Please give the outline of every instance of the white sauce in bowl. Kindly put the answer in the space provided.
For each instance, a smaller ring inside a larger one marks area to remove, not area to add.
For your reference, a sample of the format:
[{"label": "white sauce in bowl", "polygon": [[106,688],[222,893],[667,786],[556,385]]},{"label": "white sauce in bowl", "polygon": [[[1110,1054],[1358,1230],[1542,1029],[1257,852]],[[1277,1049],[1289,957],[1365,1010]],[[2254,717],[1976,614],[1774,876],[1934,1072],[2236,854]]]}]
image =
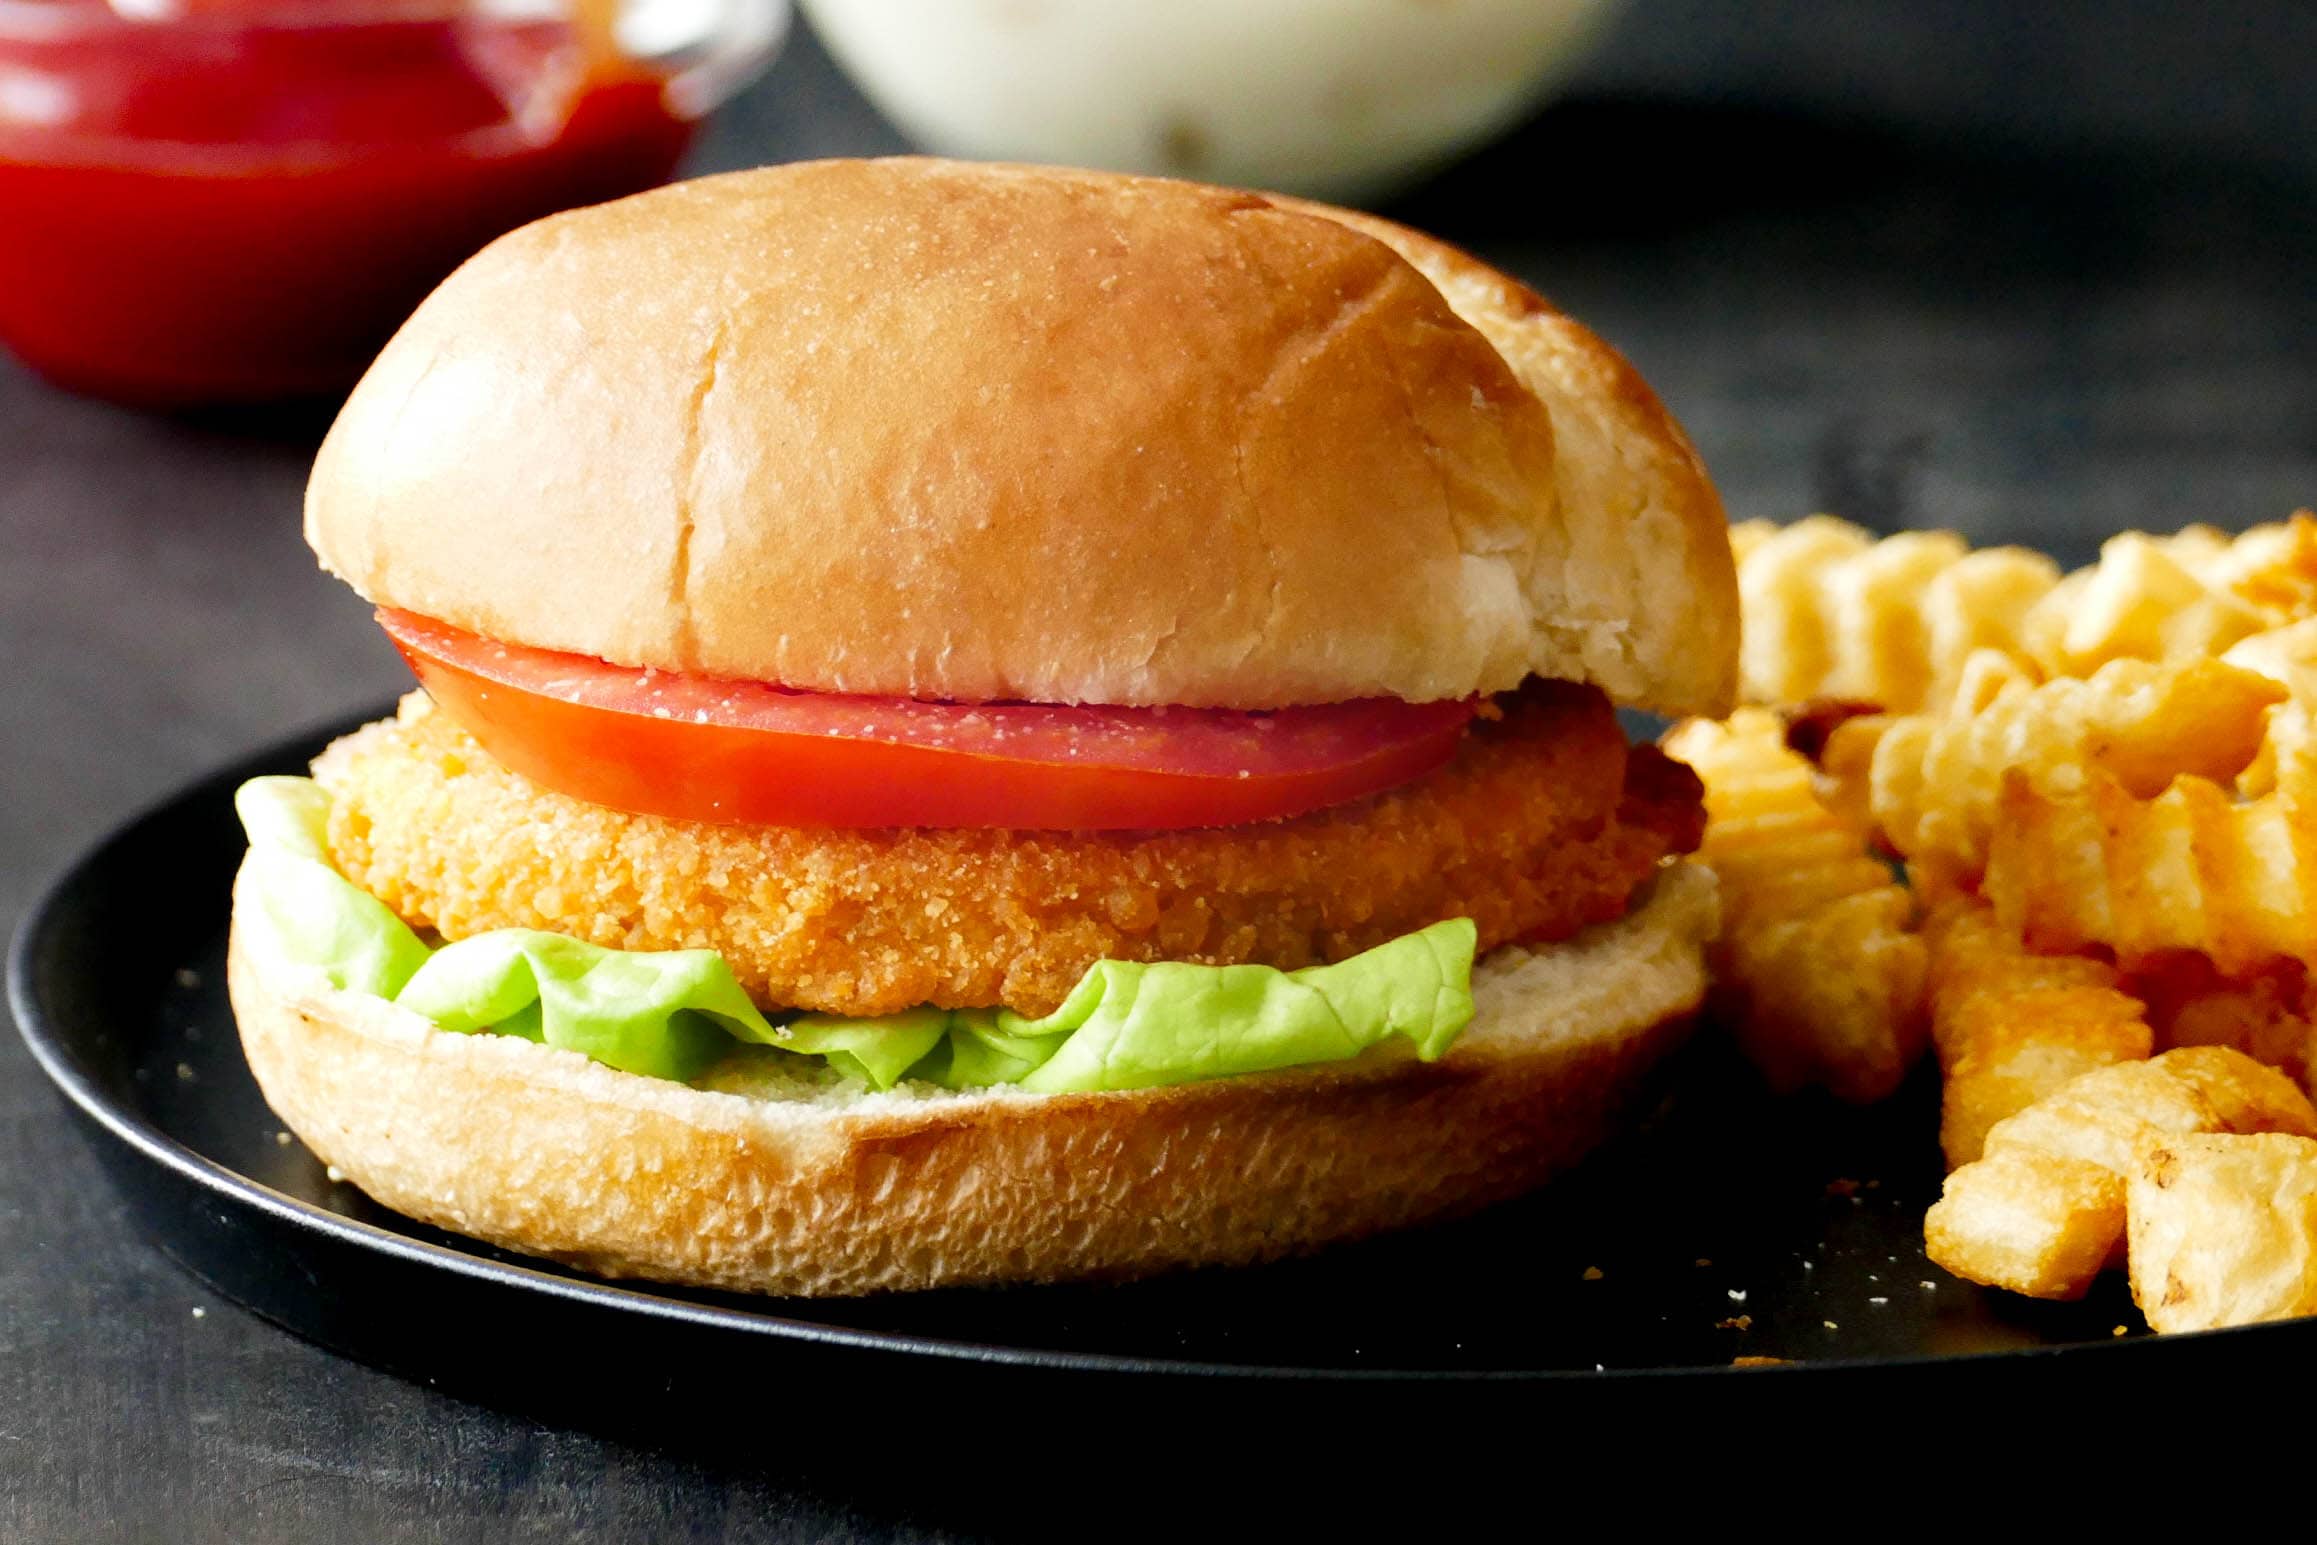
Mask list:
[{"label": "white sauce in bowl", "polygon": [[1343,197],[1371,194],[1421,174],[1516,121],[1567,77],[1621,0],[802,0],[822,39],[875,103],[918,143],[947,155],[1088,165]]}]

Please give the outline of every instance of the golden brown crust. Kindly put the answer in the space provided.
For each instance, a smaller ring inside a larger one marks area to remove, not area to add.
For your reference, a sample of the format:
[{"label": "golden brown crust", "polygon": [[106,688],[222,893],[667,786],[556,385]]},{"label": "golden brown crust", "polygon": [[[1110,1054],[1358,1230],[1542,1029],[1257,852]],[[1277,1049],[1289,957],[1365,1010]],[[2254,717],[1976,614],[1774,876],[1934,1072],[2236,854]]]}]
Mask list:
[{"label": "golden brown crust", "polygon": [[601,1272],[771,1293],[849,1294],[956,1284],[1131,1277],[1180,1266],[1254,1262],[1470,1209],[1538,1184],[1601,1138],[1640,1074],[1677,1040],[1704,989],[1699,943],[1714,925],[1711,876],[1683,865],[1631,916],[1544,951],[1503,950],[1476,971],[1477,1019],[1442,1062],[1379,1061],[1133,1093],[1039,1097],[1017,1091],[841,1093],[802,1085],[780,1098],[717,1093],[613,1071],[573,1054],[511,1037],[450,1035],[388,1002],[331,990],[318,974],[260,967],[235,941],[228,976],[248,1060],[273,1108],[315,1153],[387,1205],[437,1225]]},{"label": "golden brown crust", "polygon": [[1606,345],[1499,276],[1406,234],[1391,238],[1443,281],[1450,298],[1351,217],[1195,185],[1079,172],[906,160],[804,164],[710,178],[536,223],[486,248],[421,307],[355,391],[318,458],[308,497],[307,533],[328,566],[369,597],[492,636],[639,665],[919,698],[1273,706],[1376,695],[1425,700],[1507,689],[1532,674],[1598,680],[1617,697],[1674,712],[1718,712],[1735,602],[1726,557],[1703,538],[1720,513],[1677,429]]},{"label": "golden brown crust", "polygon": [[341,870],[411,920],[455,938],[498,927],[546,928],[624,949],[717,948],[758,1001],[862,1016],[928,1004],[1049,1012],[1096,959],[1258,962],[1289,969],[1346,956],[1451,915],[1475,918],[1483,950],[1516,938],[1553,939],[1616,916],[1664,856],[1696,846],[1703,818],[1695,777],[1647,750],[1631,755],[1607,702],[1593,689],[1542,683],[1507,701],[1503,720],[1479,725],[1447,768],[1392,792],[1285,822],[1157,834],[938,830],[860,831],[721,826],[613,811],[546,790],[503,768],[451,721],[415,696],[402,718],[341,741],[316,766],[334,801],[330,842]]}]

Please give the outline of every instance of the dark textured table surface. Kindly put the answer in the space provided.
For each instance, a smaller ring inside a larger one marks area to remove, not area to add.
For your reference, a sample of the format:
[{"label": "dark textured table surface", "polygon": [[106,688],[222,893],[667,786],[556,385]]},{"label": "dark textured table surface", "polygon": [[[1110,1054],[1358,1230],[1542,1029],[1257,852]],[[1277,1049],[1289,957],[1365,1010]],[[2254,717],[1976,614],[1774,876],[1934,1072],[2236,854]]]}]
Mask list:
[{"label": "dark textured table surface", "polygon": [[[2202,6],[1641,2],[1572,98],[1508,143],[1395,206],[1526,276],[1627,349],[1686,422],[1739,517],[1831,508],[1875,525],[1936,524],[2040,542],[2080,559],[2112,528],[2271,519],[2317,499],[2317,100],[2317,9],[2287,0]],[[768,1440],[813,1419],[764,1394],[765,1464],[708,1463],[474,1407],[315,1349],[215,1299],[136,1236],[20,1045],[0,1038],[0,1539],[927,1538],[941,1523],[817,1485]],[[397,689],[403,676],[358,602],[316,572],[298,537],[297,500],[319,420],[146,418],[59,396],[0,361],[0,926],[12,928],[44,876],[119,818],[236,751]],[[898,142],[803,38],[711,136],[704,166],[898,147]]]}]

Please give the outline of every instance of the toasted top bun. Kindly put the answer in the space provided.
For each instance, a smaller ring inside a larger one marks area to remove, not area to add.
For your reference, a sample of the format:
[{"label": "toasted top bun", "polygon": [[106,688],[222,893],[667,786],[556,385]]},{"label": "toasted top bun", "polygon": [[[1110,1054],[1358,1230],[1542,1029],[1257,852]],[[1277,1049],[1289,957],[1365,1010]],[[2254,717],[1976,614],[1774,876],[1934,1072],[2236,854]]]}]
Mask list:
[{"label": "toasted top bun", "polygon": [[321,972],[266,964],[233,939],[228,982],[248,1061],[272,1107],[320,1158],[389,1207],[437,1225],[602,1272],[769,1293],[850,1294],[964,1284],[1139,1276],[1174,1267],[1262,1260],[1478,1207],[1537,1185],[1609,1132],[1638,1077],[1675,1042],[1706,991],[1701,942],[1716,926],[1715,881],[1700,865],[1673,865],[1634,913],[1557,945],[1492,951],[1474,970],[1475,1018],[1445,1058],[1426,1065],[1397,1050],[1341,1064],[1142,1091],[1044,1096],[1011,1087],[950,1093],[907,1083],[890,1092],[769,1070],[713,1090],[628,1074],[517,1036],[451,1034],[392,1002],[333,989]]},{"label": "toasted top bun", "polygon": [[1514,282],[1428,237],[1318,206],[1177,182],[1048,169],[898,159],[804,164],[712,177],[540,221],[493,243],[425,302],[369,370],[323,445],[307,497],[307,534],[326,565],[371,599],[504,640],[646,666],[841,691],[940,699],[1271,707],[1381,695],[1424,701],[1511,688],[1530,673],[1596,682],[1620,700],[1673,713],[1719,713],[1733,694],[1737,602],[1722,510],[1689,445],[1636,373],[1605,344]]}]

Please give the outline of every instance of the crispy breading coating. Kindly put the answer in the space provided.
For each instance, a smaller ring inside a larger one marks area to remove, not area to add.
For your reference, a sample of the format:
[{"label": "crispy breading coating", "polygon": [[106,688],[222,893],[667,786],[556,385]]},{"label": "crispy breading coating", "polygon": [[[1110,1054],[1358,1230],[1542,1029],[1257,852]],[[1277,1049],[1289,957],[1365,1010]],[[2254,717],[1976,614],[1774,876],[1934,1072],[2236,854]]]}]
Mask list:
[{"label": "crispy breading coating", "polygon": [[1162,833],[1085,833],[963,829],[841,830],[724,826],[612,811],[542,789],[504,768],[417,693],[396,717],[335,743],[315,765],[335,801],[329,840],[343,872],[413,921],[454,938],[504,926],[550,929],[616,948],[716,948],[760,1002],[862,1016],[927,1004],[1049,1012],[1097,958],[1300,966],[1344,957],[1445,917],[1472,916],[1483,950],[1512,940],[1552,940],[1617,916],[1663,857],[1695,847],[1704,821],[1696,778],[1648,748],[1630,752],[1607,700],[1594,689],[1544,682],[1503,700],[1501,718],[1479,720],[1448,767],[1394,791],[1282,822]]}]

